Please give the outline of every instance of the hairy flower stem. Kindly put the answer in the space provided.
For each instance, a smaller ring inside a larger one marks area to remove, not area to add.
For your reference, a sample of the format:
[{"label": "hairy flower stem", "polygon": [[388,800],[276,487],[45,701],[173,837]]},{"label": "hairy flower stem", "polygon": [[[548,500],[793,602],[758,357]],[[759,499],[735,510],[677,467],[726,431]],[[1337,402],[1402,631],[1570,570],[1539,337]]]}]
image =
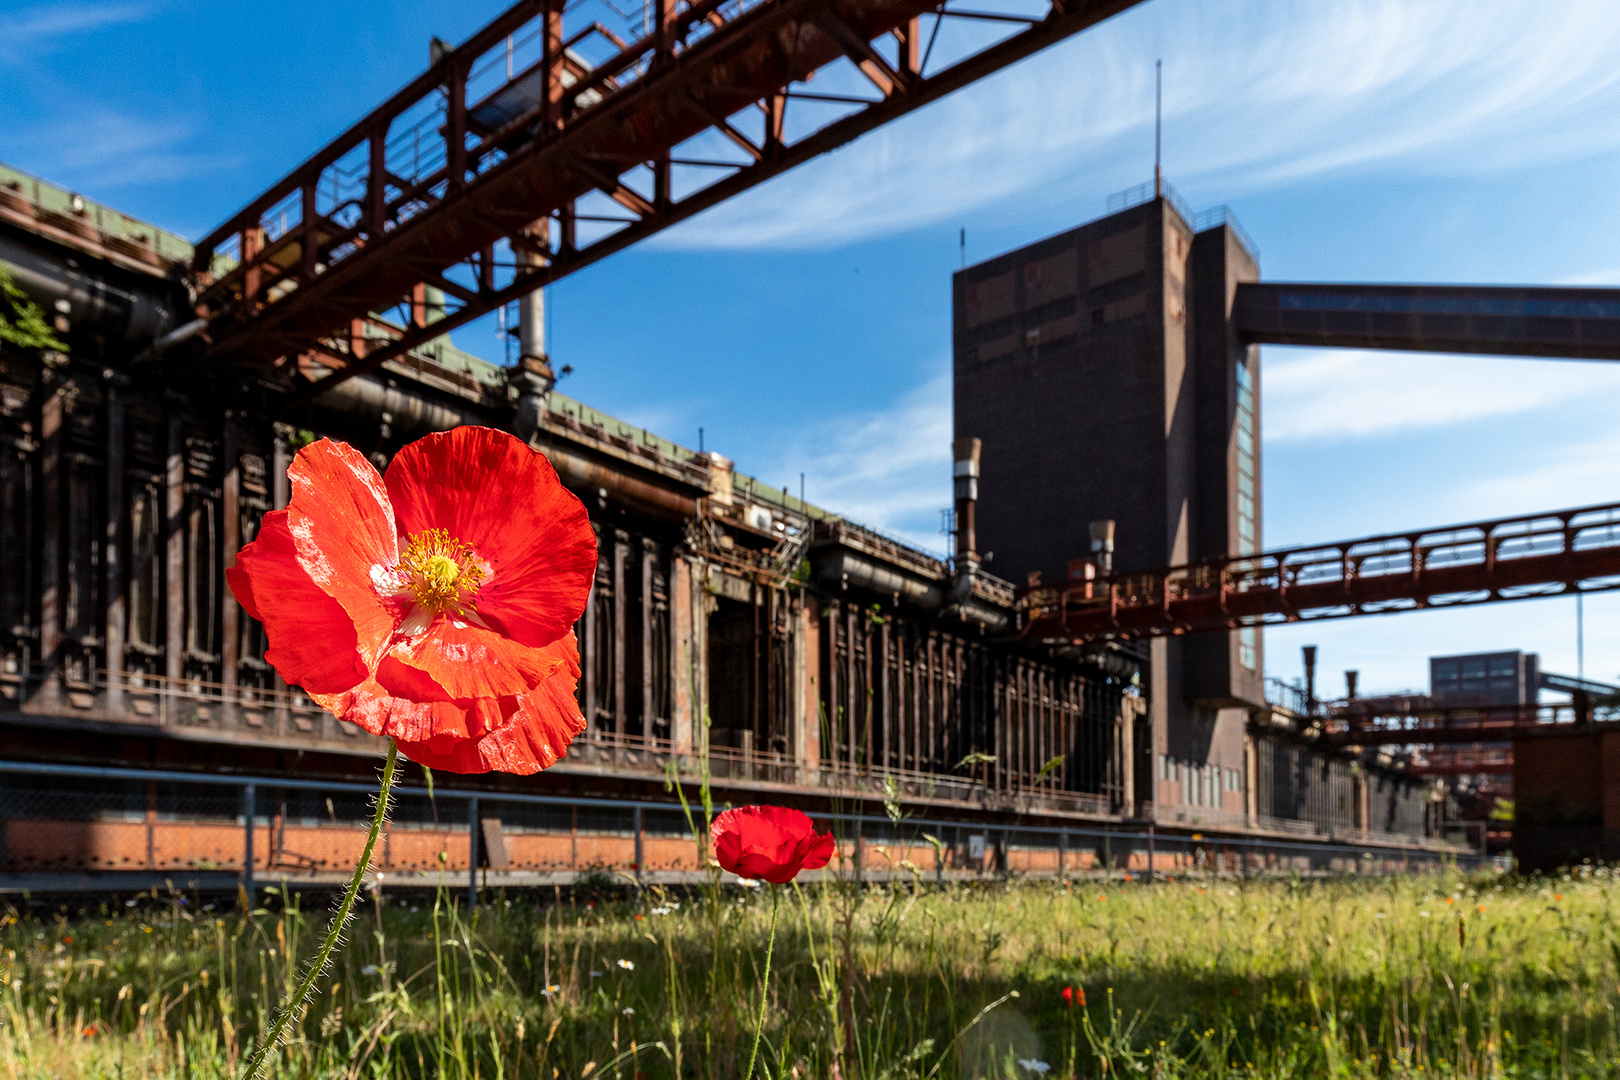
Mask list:
[{"label": "hairy flower stem", "polygon": [[249,1060],[241,1076],[241,1080],[253,1080],[261,1074],[272,1052],[279,1047],[293,1021],[301,1014],[313,991],[316,980],[324,972],[343,929],[348,925],[353,906],[387,813],[390,791],[397,759],[397,746],[390,738],[387,751],[374,818],[363,850],[340,906],[333,918],[321,947],[306,971],[301,983],[272,1021],[271,1027]]},{"label": "hairy flower stem", "polygon": [[777,920],[779,897],[779,888],[771,884],[772,908],[767,950],[762,981],[760,1003],[755,1035],[748,1068],[745,1074],[744,1080],[751,1080],[758,1052],[763,1029],[765,1011],[768,995],[768,986]]}]

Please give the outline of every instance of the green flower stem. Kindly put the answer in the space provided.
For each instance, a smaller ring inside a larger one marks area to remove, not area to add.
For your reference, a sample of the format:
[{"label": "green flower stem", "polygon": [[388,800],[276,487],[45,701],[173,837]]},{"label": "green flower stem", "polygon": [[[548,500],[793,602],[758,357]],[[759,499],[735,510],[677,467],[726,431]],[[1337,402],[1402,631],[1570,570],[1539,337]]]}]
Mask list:
[{"label": "green flower stem", "polygon": [[271,1027],[249,1060],[241,1076],[243,1080],[253,1080],[261,1074],[273,1050],[279,1047],[293,1021],[301,1014],[313,991],[316,980],[324,972],[342,931],[349,922],[356,897],[361,886],[383,823],[386,819],[390,792],[397,759],[397,746],[390,738],[387,751],[374,818],[363,850],[340,906],[331,922],[323,943],[297,989],[273,1019]]},{"label": "green flower stem", "polygon": [[773,884],[771,890],[773,900],[767,951],[762,979],[760,1003],[755,1035],[748,1068],[743,1080],[751,1080],[758,1052],[763,1029],[765,1011],[768,995],[768,986],[777,919],[779,896],[779,888]]}]

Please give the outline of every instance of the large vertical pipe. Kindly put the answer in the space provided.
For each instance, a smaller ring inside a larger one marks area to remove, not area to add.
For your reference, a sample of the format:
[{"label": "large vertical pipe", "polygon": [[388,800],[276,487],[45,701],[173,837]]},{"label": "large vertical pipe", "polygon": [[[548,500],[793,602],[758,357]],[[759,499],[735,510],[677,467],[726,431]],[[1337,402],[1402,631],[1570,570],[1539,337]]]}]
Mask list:
[{"label": "large vertical pipe", "polygon": [[129,379],[110,370],[106,375],[106,447],[105,530],[103,547],[105,595],[106,599],[104,632],[106,681],[105,707],[109,715],[120,716],[123,708],[123,691],[126,603],[122,560],[122,525],[125,515],[125,414],[123,392]]},{"label": "large vertical pipe", "polygon": [[1316,713],[1315,675],[1317,654],[1317,645],[1307,645],[1302,648],[1304,668],[1305,690],[1305,707],[1308,715]]}]

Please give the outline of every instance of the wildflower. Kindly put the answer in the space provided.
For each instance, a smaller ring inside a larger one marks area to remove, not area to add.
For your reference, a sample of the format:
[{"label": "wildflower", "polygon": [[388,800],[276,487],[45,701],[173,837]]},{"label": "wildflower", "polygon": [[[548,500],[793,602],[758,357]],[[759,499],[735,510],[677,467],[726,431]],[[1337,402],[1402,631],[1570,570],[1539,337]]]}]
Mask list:
[{"label": "wildflower", "polygon": [[657,916],[666,916],[670,914],[672,909],[667,906],[659,906],[651,909],[650,914]]},{"label": "wildflower", "polygon": [[597,970],[589,970],[589,976],[593,978],[601,977],[602,972]]},{"label": "wildflower", "polygon": [[819,869],[829,862],[836,848],[831,833],[817,834],[810,818],[801,812],[781,807],[751,806],[724,811],[711,825],[711,837],[716,859],[724,869],[745,878],[763,879],[774,884],[786,884],[804,869]]},{"label": "wildflower", "polygon": [[1087,1005],[1086,997],[1083,987],[1077,986],[1065,986],[1059,994],[1068,1007],[1079,1006],[1083,1008]]},{"label": "wildflower", "polygon": [[629,1017],[633,1016],[635,1012],[634,1007],[626,1007],[621,1010],[622,1015]]},{"label": "wildflower", "polygon": [[635,966],[634,962],[627,959],[621,959],[617,961],[617,966],[625,970],[634,970]]},{"label": "wildflower", "polygon": [[93,1022],[83,1027],[80,1032],[81,1036],[87,1038],[96,1036],[99,1032],[99,1028],[97,1022]]},{"label": "wildflower", "polygon": [[550,984],[542,989],[542,995],[546,997],[552,996],[560,992],[560,987],[556,984]]},{"label": "wildflower", "polygon": [[360,969],[363,976],[372,976],[378,974],[380,970],[377,965],[367,964]]},{"label": "wildflower", "polygon": [[72,944],[73,940],[72,935],[64,935],[62,940],[63,944]]},{"label": "wildflower", "polygon": [[1048,1072],[1051,1067],[1049,1063],[1039,1060],[1031,1058],[1032,1059],[1018,1059],[1018,1065],[1022,1068],[1030,1072],[1043,1076]]},{"label": "wildflower", "polygon": [[299,686],[324,709],[373,733],[393,738],[407,758],[443,771],[533,773],[554,763],[585,724],[573,697],[579,656],[571,628],[583,612],[596,567],[595,540],[581,502],[562,487],[546,459],[512,436],[487,428],[463,427],[411,443],[395,457],[384,479],[354,447],[324,439],[301,449],[288,472],[293,494],[289,508],[266,514],[258,534],[226,576],[246,612],[263,623],[271,647],[265,656],[287,682]]},{"label": "wildflower", "polygon": [[1560,893],[1561,894],[1555,894],[1554,897],[1555,902],[1562,902],[1564,896]]}]

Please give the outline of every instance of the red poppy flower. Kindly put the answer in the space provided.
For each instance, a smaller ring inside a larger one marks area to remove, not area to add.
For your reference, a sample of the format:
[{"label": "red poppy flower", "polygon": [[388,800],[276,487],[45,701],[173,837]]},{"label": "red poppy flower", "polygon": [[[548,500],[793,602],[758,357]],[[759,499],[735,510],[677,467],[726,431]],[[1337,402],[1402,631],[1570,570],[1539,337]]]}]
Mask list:
[{"label": "red poppy flower", "polygon": [[831,833],[817,834],[810,817],[796,810],[771,806],[750,806],[725,811],[711,824],[711,836],[716,858],[722,868],[744,878],[786,884],[802,870],[818,869],[828,864],[836,848]]},{"label": "red poppy flower", "polygon": [[300,449],[290,469],[291,505],[266,515],[255,540],[242,550],[226,578],[247,613],[264,624],[269,647],[265,656],[287,683],[299,686],[322,708],[377,735],[392,737],[406,758],[447,771],[533,773],[554,763],[585,724],[573,695],[580,667],[572,627],[584,609],[596,566],[595,538],[581,502],[562,487],[547,459],[511,435],[488,428],[464,427],[424,438],[400,450],[383,478],[357,449],[324,439]]},{"label": "red poppy flower", "polygon": [[1059,994],[1068,1007],[1078,1006],[1086,1007],[1087,1003],[1083,987],[1073,986],[1065,986]]}]

